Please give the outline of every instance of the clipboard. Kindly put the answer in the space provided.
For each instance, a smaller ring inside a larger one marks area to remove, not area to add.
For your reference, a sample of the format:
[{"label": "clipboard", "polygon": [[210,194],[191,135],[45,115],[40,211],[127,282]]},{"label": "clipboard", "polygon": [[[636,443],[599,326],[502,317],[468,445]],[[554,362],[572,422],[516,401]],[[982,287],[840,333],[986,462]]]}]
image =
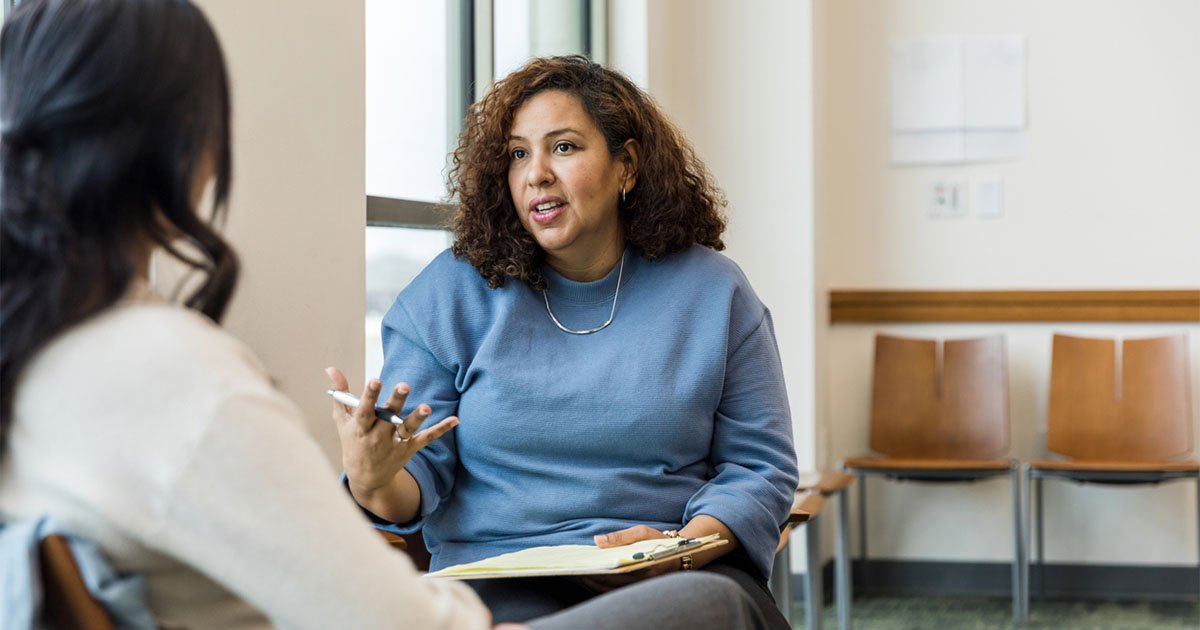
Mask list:
[{"label": "clipboard", "polygon": [[465,580],[527,577],[622,574],[677,560],[681,556],[725,545],[728,541],[720,538],[719,533],[699,538],[651,539],[624,546],[604,549],[589,545],[568,545],[537,547],[500,555],[471,563],[456,565],[426,574],[427,578]]}]

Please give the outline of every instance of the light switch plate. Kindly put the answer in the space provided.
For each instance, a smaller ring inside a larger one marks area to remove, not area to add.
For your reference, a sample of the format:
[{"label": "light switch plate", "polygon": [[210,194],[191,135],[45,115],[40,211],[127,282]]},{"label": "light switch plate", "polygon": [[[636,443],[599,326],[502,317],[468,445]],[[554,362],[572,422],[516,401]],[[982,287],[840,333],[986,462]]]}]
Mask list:
[{"label": "light switch plate", "polygon": [[966,181],[947,179],[932,182],[929,189],[928,208],[928,214],[930,218],[941,219],[966,217],[967,209],[965,196],[966,192]]},{"label": "light switch plate", "polygon": [[979,217],[993,219],[1002,218],[1004,210],[1004,188],[1003,179],[999,177],[987,177],[975,180],[973,204]]}]

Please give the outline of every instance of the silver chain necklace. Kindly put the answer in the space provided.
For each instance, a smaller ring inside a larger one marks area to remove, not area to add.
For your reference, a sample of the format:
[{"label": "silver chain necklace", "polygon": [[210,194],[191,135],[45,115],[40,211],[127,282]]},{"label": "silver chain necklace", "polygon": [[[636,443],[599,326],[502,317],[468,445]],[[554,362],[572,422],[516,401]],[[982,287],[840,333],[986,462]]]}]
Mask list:
[{"label": "silver chain necklace", "polygon": [[623,274],[623,268],[625,260],[624,255],[622,255],[618,278],[612,306],[608,320],[599,326],[588,330],[576,330],[568,328],[561,323],[556,317],[551,309],[548,298],[548,294],[546,290],[542,291],[547,312],[550,318],[557,327],[564,332],[576,335],[586,335],[598,332],[608,327],[614,319],[616,306]]}]

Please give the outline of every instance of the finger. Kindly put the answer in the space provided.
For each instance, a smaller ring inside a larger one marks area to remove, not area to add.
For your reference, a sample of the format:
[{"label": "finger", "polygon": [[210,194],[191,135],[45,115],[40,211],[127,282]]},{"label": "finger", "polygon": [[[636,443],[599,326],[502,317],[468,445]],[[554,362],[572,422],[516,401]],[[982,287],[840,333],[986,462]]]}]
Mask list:
[{"label": "finger", "polygon": [[402,429],[408,436],[414,436],[419,431],[421,426],[428,418],[432,411],[428,404],[419,404],[404,420]]},{"label": "finger", "polygon": [[594,536],[594,542],[598,547],[605,548],[619,546],[628,544],[642,540],[664,538],[665,536],[658,530],[649,527],[645,525],[637,525],[632,527],[606,534]]},{"label": "finger", "polygon": [[400,382],[392,389],[388,398],[384,405],[396,413],[400,413],[403,407],[407,397],[411,389],[407,383]]},{"label": "finger", "polygon": [[360,398],[360,403],[357,409],[353,410],[353,417],[355,421],[363,431],[369,431],[377,420],[374,413],[374,408],[382,385],[378,379],[373,378],[368,381]]},{"label": "finger", "polygon": [[[327,367],[325,371],[332,385],[331,389],[343,391],[348,391],[348,382],[344,374],[337,367]],[[332,403],[332,417],[336,424],[341,425],[348,419],[352,409],[334,400]]]},{"label": "finger", "polygon": [[443,435],[458,425],[460,421],[457,417],[451,416],[428,428],[418,433],[413,438],[419,448],[422,448],[428,444],[438,439]]},{"label": "finger", "polygon": [[333,389],[337,390],[348,391],[349,389],[348,381],[344,374],[337,367],[328,367],[324,370],[331,382]]}]

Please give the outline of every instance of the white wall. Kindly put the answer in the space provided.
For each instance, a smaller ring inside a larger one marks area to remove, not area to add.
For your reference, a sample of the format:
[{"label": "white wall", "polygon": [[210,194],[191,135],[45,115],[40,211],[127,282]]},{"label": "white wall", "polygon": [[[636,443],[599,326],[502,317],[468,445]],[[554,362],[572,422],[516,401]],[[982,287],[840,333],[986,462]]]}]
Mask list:
[{"label": "white wall", "polygon": [[[1184,330],[1191,334],[1193,391],[1200,392],[1200,325],[1183,325],[827,325],[828,289],[1117,288],[1194,288],[1200,285],[1200,203],[1188,186],[1200,165],[1200,38],[1200,4],[1189,0],[1079,2],[1067,0],[815,0],[811,3],[610,0],[609,60],[647,88],[685,130],[730,196],[729,254],[743,266],[775,315],[794,409],[800,465],[825,467],[866,450],[872,340],[877,331],[918,336],[961,337],[998,331],[1009,336],[1013,455],[1025,459],[1041,455],[1052,332],[1137,336]],[[1027,36],[1029,125],[1024,156],[1019,160],[967,166],[897,168],[888,164],[887,48],[896,39],[929,35],[1019,33]],[[1194,489],[1184,483],[1148,488],[1067,487],[1048,481],[1047,550],[1051,562],[1187,564],[1196,560]],[[886,493],[873,481],[870,496],[872,557],[1006,562],[1011,555],[1011,497],[1004,481],[957,487],[891,486]],[[1007,204],[1001,219],[929,220],[924,194],[933,179],[1002,176]]]},{"label": "white wall", "polygon": [[[827,250],[828,279],[833,287],[1004,288],[1135,288],[1196,286],[1200,271],[1198,195],[1189,185],[1200,171],[1200,37],[1200,4],[1192,0],[1099,0],[1083,3],[1072,0],[820,0],[818,4],[822,80],[817,87],[820,182],[818,210],[828,222],[822,236],[838,245]],[[1027,36],[1028,132],[1025,157],[1015,161],[955,167],[891,167],[888,163],[888,45],[897,39],[933,35],[1019,33]],[[945,175],[972,177],[991,174],[1005,178],[1006,209],[1002,220],[927,220],[925,194],[932,179]]]},{"label": "white wall", "polygon": [[773,316],[789,394],[798,459],[801,470],[819,466],[826,431],[815,422],[819,406],[817,364],[819,344],[814,334],[824,306],[817,304],[812,179],[811,2],[778,0],[731,2],[718,0],[611,0],[610,5],[609,61],[649,92],[688,137],[729,198],[729,228],[725,236],[726,254],[741,266]]},{"label": "white wall", "polygon": [[649,45],[648,24],[649,0],[607,0],[608,35],[607,48],[609,66],[619,70],[628,76],[635,84],[644,89],[648,88]]},{"label": "white wall", "polygon": [[799,461],[803,469],[815,466],[813,370],[814,286],[812,225],[810,43],[804,35],[810,21],[809,3],[779,0],[731,3],[718,0],[659,0],[648,3],[647,89],[690,140],[729,198],[729,228],[726,234],[727,254],[742,267],[773,316],[788,386]]},{"label": "white wall", "polygon": [[283,392],[300,405],[331,461],[340,462],[326,395],[327,381],[322,369],[330,364],[342,367],[356,388],[362,384],[364,283],[363,277],[365,208],[364,179],[364,18],[362,2],[198,0],[220,37],[232,77],[234,128],[234,184],[227,232],[242,259],[243,273],[226,325],[257,352]]},{"label": "white wall", "polygon": [[[817,0],[814,11],[816,50],[817,213],[820,229],[822,282],[832,288],[1195,288],[1200,286],[1200,201],[1189,185],[1200,173],[1200,7],[1194,0],[1097,0],[1085,3],[1069,0]],[[887,53],[890,42],[907,37],[1018,32],[1027,36],[1028,125],[1025,155],[1014,161],[968,166],[894,167],[888,164]],[[876,331],[915,336],[961,337],[996,332],[1007,334],[1011,385],[1012,455],[1024,459],[1042,455],[1052,332],[1126,336],[1185,331],[1191,335],[1192,387],[1200,395],[1200,327],[1196,325],[965,324],[961,325],[836,325],[829,328],[827,353],[820,370],[827,375],[828,414],[820,420],[832,432],[828,462],[866,451],[872,343]],[[1176,483],[1154,488],[1077,487],[1047,481],[1047,554],[1050,561],[1111,564],[1192,564],[1196,563],[1196,493],[1193,484]],[[1007,484],[1001,481],[954,488],[872,483],[869,496],[871,557],[1004,561],[1011,557],[1011,511]],[[1003,176],[1007,206],[1001,219],[932,220],[926,217],[925,190],[936,177]]]}]

